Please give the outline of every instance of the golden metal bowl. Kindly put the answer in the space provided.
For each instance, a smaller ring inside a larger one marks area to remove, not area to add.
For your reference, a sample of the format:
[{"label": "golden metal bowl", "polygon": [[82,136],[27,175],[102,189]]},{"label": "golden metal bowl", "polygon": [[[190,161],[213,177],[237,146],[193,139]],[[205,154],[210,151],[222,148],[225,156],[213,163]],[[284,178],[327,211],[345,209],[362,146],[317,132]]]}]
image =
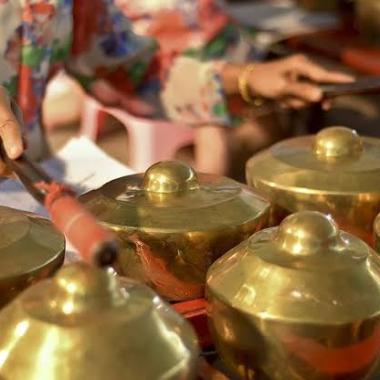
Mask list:
[{"label": "golden metal bowl", "polygon": [[40,280],[53,275],[58,268],[63,264],[65,253],[65,238],[58,232],[57,232],[49,221],[33,214],[20,211],[6,207],[0,206],[0,307],[2,307],[11,300],[25,288]]},{"label": "golden metal bowl", "polygon": [[146,173],[128,176],[112,181],[98,190],[92,191],[81,197],[82,202],[102,222],[117,233],[121,241],[122,249],[119,261],[115,267],[120,274],[143,281],[151,286],[166,299],[179,301],[203,296],[206,272],[210,265],[220,256],[265,225],[269,210],[269,204],[246,187],[232,180],[204,174],[197,175],[187,164],[176,161],[160,162],[148,169]]},{"label": "golden metal bowl", "polygon": [[110,271],[90,268],[82,263],[65,267],[51,280],[45,280],[28,289],[0,312],[0,378],[10,380],[113,380],[136,379],[140,380],[165,379],[195,379],[198,350],[196,337],[190,325],[177,314],[147,287],[130,280],[122,280]]},{"label": "golden metal bowl", "polygon": [[220,354],[225,361],[243,380],[330,380],[334,379],[351,380],[378,380],[380,353],[380,257],[365,243],[352,235],[340,231],[335,223],[328,217],[318,212],[304,211],[287,217],[279,227],[260,231],[215,262],[210,268],[207,279],[207,293],[211,330]]},{"label": "golden metal bowl", "polygon": [[322,130],[315,136],[307,136],[294,138],[278,143],[266,151],[255,156],[248,161],[246,168],[247,183],[272,202],[271,221],[272,225],[276,225],[287,215],[294,212],[305,210],[313,210],[332,215],[334,219],[342,229],[358,236],[367,242],[372,243],[373,222],[376,216],[380,211],[380,139],[366,137],[362,138],[357,135],[355,131],[341,127],[333,127]]}]

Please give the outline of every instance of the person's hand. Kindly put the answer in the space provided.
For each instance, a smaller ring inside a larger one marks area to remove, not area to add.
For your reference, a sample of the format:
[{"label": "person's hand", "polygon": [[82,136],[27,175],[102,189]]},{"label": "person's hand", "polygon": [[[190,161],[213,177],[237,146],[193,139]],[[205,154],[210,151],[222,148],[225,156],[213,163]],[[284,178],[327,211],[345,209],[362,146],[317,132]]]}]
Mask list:
[{"label": "person's hand", "polygon": [[248,79],[248,83],[252,93],[262,97],[280,101],[282,106],[297,109],[303,108],[309,104],[320,102],[323,97],[323,93],[316,83],[343,83],[352,82],[354,78],[346,74],[330,71],[312,62],[306,57],[302,55],[296,55],[287,58],[265,63],[259,63],[254,66]]},{"label": "person's hand", "polygon": [[[11,102],[7,92],[1,85],[0,87],[0,138],[3,144],[5,150],[8,156],[12,159],[16,159],[22,154],[23,150],[23,143],[21,130],[21,126],[16,115],[15,114],[12,109]],[[0,156],[0,176],[5,174],[6,167],[3,161],[2,162]]]}]

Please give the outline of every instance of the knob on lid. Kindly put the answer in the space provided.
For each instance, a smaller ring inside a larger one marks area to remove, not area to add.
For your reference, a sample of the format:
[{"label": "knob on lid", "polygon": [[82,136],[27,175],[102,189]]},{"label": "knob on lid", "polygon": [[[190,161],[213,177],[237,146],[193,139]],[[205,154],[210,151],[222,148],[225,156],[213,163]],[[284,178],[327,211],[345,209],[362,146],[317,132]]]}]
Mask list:
[{"label": "knob on lid", "polygon": [[329,217],[317,212],[306,212],[291,215],[282,222],[278,229],[276,239],[278,247],[291,255],[298,256],[307,256],[326,253],[329,249],[334,248],[340,243],[340,233],[338,228],[334,221]]},{"label": "knob on lid", "polygon": [[363,149],[363,144],[361,139],[355,131],[344,127],[332,127],[320,131],[316,136],[314,146],[314,152],[320,159],[325,160],[351,158],[356,157],[362,153]]},{"label": "knob on lid", "polygon": [[147,192],[164,193],[174,193],[194,190],[199,188],[199,181],[195,172],[190,166],[180,161],[163,161],[165,162],[160,162],[150,167],[145,173],[143,183],[143,187]]}]

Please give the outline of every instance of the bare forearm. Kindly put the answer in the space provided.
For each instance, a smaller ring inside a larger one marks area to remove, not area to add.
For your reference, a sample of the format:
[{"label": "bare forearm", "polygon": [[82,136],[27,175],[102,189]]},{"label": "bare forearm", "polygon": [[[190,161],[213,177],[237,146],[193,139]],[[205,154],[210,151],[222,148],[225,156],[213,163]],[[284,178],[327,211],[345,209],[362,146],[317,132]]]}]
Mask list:
[{"label": "bare forearm", "polygon": [[[344,74],[329,71],[307,59],[306,57],[298,55],[284,59],[270,62],[241,65],[227,63],[222,67],[221,74],[222,83],[226,94],[230,95],[240,93],[239,82],[243,84],[251,94],[270,99],[280,100],[292,98],[299,100],[304,104],[320,101],[322,97],[322,93],[317,83],[319,82],[334,83],[343,83],[352,81],[353,78]],[[311,81],[307,84],[298,79],[305,77]]]},{"label": "bare forearm", "polygon": [[229,63],[226,63],[223,67],[221,73],[221,77],[224,90],[227,95],[231,95],[238,94],[239,92],[238,78],[242,73],[244,69],[245,65],[241,65]]}]

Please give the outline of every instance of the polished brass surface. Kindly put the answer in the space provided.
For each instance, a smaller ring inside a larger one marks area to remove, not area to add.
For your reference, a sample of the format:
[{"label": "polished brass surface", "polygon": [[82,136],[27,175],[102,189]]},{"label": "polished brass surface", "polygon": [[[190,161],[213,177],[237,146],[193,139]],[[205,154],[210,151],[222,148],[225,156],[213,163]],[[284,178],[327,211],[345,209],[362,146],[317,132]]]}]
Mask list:
[{"label": "polished brass surface", "polygon": [[0,206],[0,308],[12,299],[21,291],[35,282],[51,275],[63,264],[65,252],[65,241],[63,235],[56,231],[49,221],[33,214],[20,211],[6,207]]},{"label": "polished brass surface", "polygon": [[82,264],[77,264],[62,268],[53,279],[40,282],[27,290],[0,312],[0,378],[6,380],[114,380],[193,379],[195,375],[198,350],[195,334],[189,324],[178,315],[146,286],[127,279],[121,279],[110,270],[94,269]]},{"label": "polished brass surface", "polygon": [[169,161],[164,163],[160,163],[152,166],[145,172],[143,183],[143,188],[150,193],[175,193],[199,189],[200,185],[199,180],[194,170],[184,163],[172,161]]},{"label": "polished brass surface", "polygon": [[271,224],[277,224],[287,215],[293,212],[304,210],[313,210],[332,215],[341,228],[362,238],[368,243],[372,242],[372,230],[373,222],[380,209],[380,139],[371,138],[358,136],[355,131],[341,127],[333,127],[322,130],[315,136],[308,136],[293,138],[277,144],[266,151],[253,157],[248,161],[246,169],[247,183],[272,202]]},{"label": "polished brass surface", "polygon": [[144,173],[125,177],[112,181],[101,188],[82,196],[81,200],[94,215],[117,233],[122,243],[122,250],[116,268],[119,273],[146,282],[168,300],[185,300],[199,297],[203,295],[205,277],[209,265],[217,258],[265,225],[269,209],[269,204],[246,187],[230,179],[203,174],[198,175],[187,165],[178,161],[168,161],[155,164]]},{"label": "polished brass surface", "polygon": [[244,379],[265,380],[340,380],[378,379],[380,352],[380,258],[367,244],[352,235],[340,231],[332,219],[318,212],[304,211],[288,216],[280,226],[260,231],[219,259],[210,267],[207,279],[207,294],[212,331],[218,350],[228,365]]}]

